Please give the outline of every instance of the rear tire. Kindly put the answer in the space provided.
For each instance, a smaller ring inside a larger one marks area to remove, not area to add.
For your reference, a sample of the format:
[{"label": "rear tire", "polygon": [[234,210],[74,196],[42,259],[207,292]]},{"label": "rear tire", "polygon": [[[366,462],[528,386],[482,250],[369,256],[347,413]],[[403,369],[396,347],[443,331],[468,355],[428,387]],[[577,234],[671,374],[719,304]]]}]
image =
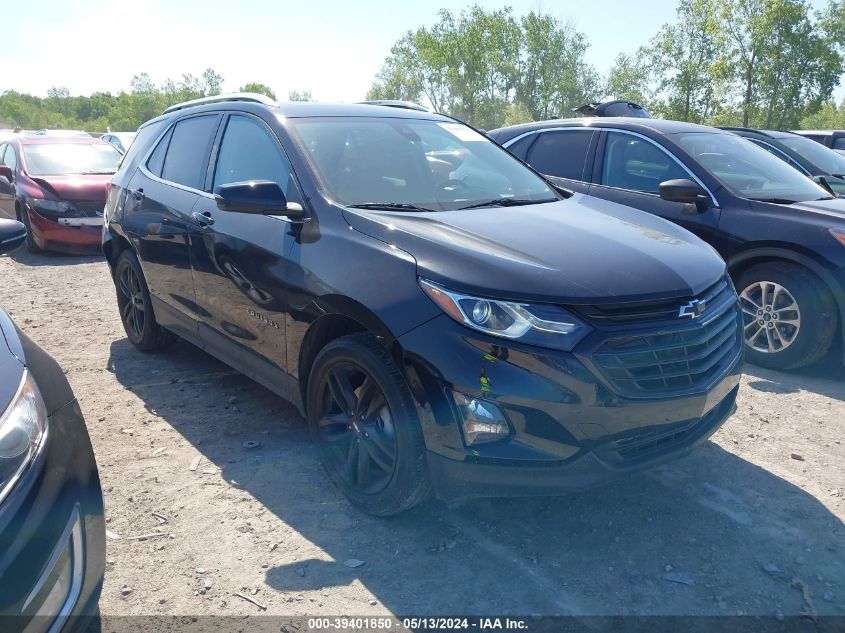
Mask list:
[{"label": "rear tire", "polygon": [[155,319],[148,289],[139,261],[133,252],[127,249],[121,252],[115,264],[114,280],[118,305],[123,326],[129,340],[139,350],[145,352],[154,352],[169,348],[176,340],[176,335],[158,324]]},{"label": "rear tire", "polygon": [[402,373],[388,353],[371,334],[358,333],[336,339],[321,350],[314,362],[307,386],[307,416],[312,437],[319,450],[322,463],[328,475],[353,505],[372,515],[385,516],[398,514],[424,501],[431,491],[426,462],[425,447],[417,411]]},{"label": "rear tire", "polygon": [[736,285],[743,313],[747,360],[753,364],[772,369],[794,369],[814,363],[827,353],[837,330],[838,314],[835,301],[827,285],[807,269],[799,265],[783,262],[773,262],[751,266],[737,277]]}]

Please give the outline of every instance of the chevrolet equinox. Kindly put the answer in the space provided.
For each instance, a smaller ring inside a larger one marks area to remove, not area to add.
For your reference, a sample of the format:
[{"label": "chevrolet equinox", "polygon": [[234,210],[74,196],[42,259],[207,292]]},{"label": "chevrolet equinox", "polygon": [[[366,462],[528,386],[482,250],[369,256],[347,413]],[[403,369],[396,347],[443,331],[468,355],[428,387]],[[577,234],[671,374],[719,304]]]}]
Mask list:
[{"label": "chevrolet equinox", "polygon": [[110,185],[102,244],[113,274],[119,311],[129,340],[140,350],[152,353],[183,337],[296,404],[306,419],[328,475],[355,505],[377,516],[399,513],[433,494],[450,502],[471,497],[555,493],[580,488],[684,454],[707,439],[733,411],[744,356],[738,300],[722,259],[705,243],[671,222],[609,201],[556,191],[539,175],[475,130],[443,115],[378,105],[280,104],[256,95],[229,95],[176,105],[142,126]]}]

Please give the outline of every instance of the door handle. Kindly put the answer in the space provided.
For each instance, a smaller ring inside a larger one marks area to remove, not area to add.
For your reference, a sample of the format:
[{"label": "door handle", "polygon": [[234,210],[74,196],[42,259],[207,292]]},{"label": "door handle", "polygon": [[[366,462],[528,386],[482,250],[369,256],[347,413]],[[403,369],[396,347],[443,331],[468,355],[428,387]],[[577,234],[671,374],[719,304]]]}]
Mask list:
[{"label": "door handle", "polygon": [[209,211],[199,213],[201,212],[193,212],[191,215],[192,220],[201,227],[204,228],[213,224],[214,224],[214,220]]},{"label": "door handle", "polygon": [[144,199],[145,195],[144,194],[143,188],[138,188],[140,189],[132,190],[131,193],[133,197],[136,201],[140,201]]}]

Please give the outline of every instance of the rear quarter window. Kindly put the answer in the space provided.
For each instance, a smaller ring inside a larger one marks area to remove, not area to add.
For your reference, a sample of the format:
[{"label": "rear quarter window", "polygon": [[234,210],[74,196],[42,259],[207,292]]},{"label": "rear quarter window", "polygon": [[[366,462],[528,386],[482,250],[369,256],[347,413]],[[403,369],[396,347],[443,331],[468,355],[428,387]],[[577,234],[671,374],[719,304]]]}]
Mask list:
[{"label": "rear quarter window", "polygon": [[113,182],[121,186],[127,186],[130,178],[134,173],[144,155],[146,154],[150,146],[156,139],[167,122],[166,120],[154,121],[140,128],[135,141],[123,157],[118,170],[113,178]]}]

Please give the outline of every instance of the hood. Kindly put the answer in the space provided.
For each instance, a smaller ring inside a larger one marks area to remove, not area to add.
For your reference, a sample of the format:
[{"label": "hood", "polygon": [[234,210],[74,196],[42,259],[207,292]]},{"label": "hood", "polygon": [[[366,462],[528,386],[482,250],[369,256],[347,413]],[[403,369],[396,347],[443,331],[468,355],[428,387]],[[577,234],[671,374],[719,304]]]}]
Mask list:
[{"label": "hood", "polygon": [[725,274],[725,263],[710,246],[680,227],[655,216],[597,198],[577,194],[569,199],[545,204],[429,213],[382,212],[347,209],[343,213],[353,228],[410,253],[417,261],[419,275],[460,291],[499,298],[564,303],[607,303],[679,297],[697,294]]},{"label": "hood", "polygon": [[0,416],[4,412],[14,396],[20,384],[25,365],[23,361],[23,352],[17,334],[10,317],[4,310],[0,307]]},{"label": "hood", "polygon": [[97,175],[75,175],[63,176],[29,177],[36,183],[44,189],[60,199],[72,202],[106,202],[108,186],[112,175]]},{"label": "hood", "polygon": [[789,205],[778,205],[784,208],[800,210],[845,220],[845,198],[837,198],[829,200],[820,200],[816,201],[800,202]]}]

